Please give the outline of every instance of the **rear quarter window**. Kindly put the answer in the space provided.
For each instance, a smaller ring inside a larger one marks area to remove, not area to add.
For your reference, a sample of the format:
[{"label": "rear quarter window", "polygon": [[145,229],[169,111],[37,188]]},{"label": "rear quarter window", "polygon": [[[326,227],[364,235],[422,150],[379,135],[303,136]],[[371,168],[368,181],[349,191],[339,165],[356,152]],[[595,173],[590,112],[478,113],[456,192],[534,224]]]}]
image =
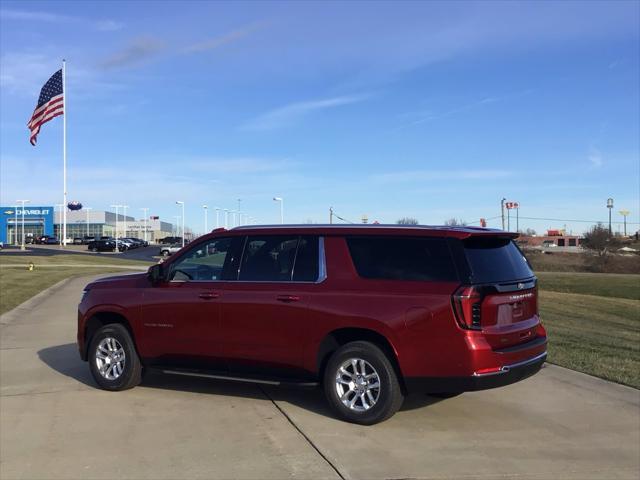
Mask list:
[{"label": "rear quarter window", "polygon": [[503,283],[533,277],[534,274],[524,256],[511,239],[506,239],[491,237],[472,237],[463,241],[464,252],[469,268],[472,283]]},{"label": "rear quarter window", "polygon": [[415,237],[354,236],[345,238],[355,267],[359,276],[369,279],[399,280],[412,281],[458,281],[458,276],[445,238]]}]

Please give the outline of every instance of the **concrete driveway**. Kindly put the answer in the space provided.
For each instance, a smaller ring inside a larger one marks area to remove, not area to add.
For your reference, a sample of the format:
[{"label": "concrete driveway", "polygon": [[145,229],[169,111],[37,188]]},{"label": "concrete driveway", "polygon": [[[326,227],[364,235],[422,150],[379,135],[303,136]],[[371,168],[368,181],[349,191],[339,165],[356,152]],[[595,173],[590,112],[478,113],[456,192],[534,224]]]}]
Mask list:
[{"label": "concrete driveway", "polygon": [[158,375],[148,376],[142,386],[119,394],[96,390],[85,363],[79,360],[74,341],[76,325],[75,308],[86,279],[75,279],[0,318],[0,479],[71,478],[126,478],[172,479],[181,478],[236,478],[491,479],[595,479],[638,478],[640,474],[640,391],[549,365],[541,373],[521,383],[495,390],[465,394],[443,401],[421,395],[408,398],[402,410],[389,421],[373,427],[356,426],[333,419],[319,390],[282,390],[246,385]]}]

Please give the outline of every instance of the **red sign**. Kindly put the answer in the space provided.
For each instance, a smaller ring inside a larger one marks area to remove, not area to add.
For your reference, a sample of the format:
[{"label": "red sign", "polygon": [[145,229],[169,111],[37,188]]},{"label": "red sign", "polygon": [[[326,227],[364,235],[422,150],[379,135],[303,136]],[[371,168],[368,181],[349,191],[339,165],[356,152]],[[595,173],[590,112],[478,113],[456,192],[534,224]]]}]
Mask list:
[{"label": "red sign", "polygon": [[505,205],[507,209],[518,209],[519,207],[519,203],[517,202],[506,202]]},{"label": "red sign", "polygon": [[484,228],[486,228],[487,224],[486,220],[485,218],[481,218],[480,221],[480,226]]}]

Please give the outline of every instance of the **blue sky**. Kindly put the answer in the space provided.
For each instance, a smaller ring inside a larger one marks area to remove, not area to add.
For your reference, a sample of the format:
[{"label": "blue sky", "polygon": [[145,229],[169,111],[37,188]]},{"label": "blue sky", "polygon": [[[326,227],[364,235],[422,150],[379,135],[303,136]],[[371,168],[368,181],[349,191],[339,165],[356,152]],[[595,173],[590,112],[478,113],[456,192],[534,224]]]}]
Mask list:
[{"label": "blue sky", "polygon": [[[614,221],[622,207],[632,211],[629,222],[638,222],[640,210],[640,3],[635,1],[583,2],[351,2],[17,2],[0,3],[0,203],[11,206],[17,198],[29,198],[34,205],[61,203],[61,116],[43,127],[36,148],[29,145],[27,124],[44,81],[67,59],[67,93],[69,197],[97,210],[125,202],[139,216],[141,206],[169,221],[179,213],[175,200],[185,200],[187,224],[202,231],[202,204],[235,210],[241,197],[242,209],[265,224],[279,222],[279,209],[272,196],[284,197],[286,222],[327,222],[330,205],[341,217],[358,222],[362,214],[386,224],[408,215],[425,224],[439,224],[452,216],[471,222],[500,215],[500,198],[521,202],[521,217],[606,220],[606,198],[615,198]],[[522,219],[520,227],[586,229],[589,223]]]}]

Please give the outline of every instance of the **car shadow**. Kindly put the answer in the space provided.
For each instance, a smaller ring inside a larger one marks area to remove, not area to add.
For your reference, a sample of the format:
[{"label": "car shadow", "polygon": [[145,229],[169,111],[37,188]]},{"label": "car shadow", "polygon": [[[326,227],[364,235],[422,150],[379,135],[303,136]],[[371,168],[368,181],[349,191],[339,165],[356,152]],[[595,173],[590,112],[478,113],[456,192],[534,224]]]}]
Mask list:
[{"label": "car shadow", "polygon": [[[144,376],[141,386],[147,388],[224,396],[232,396],[262,400],[267,399],[276,402],[285,402],[325,417],[336,418],[325,400],[324,394],[321,388],[300,388],[289,386],[270,386],[221,380],[165,374],[150,369]],[[89,370],[88,364],[79,358],[78,350],[75,342],[41,349],[37,352],[40,360],[50,368],[85,385],[98,388]],[[425,407],[444,400],[423,394],[413,394],[406,396],[401,411],[407,411]]]}]

